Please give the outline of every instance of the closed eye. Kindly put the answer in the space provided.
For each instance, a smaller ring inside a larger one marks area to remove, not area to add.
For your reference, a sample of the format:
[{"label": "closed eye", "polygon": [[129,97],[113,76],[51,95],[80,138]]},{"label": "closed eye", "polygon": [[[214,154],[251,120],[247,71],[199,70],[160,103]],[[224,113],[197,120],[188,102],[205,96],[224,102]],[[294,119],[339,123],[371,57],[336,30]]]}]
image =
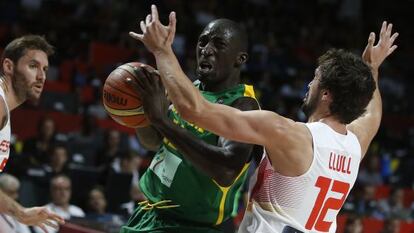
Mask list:
[{"label": "closed eye", "polygon": [[199,46],[203,47],[207,44],[208,40],[207,36],[202,36],[200,37],[198,42]]},{"label": "closed eye", "polygon": [[223,49],[227,47],[227,45],[226,41],[220,38],[215,38],[214,40],[214,44],[215,44],[217,48],[219,48]]},{"label": "closed eye", "polygon": [[226,48],[227,44],[223,42],[219,42],[218,44],[217,42],[217,47],[220,48]]}]

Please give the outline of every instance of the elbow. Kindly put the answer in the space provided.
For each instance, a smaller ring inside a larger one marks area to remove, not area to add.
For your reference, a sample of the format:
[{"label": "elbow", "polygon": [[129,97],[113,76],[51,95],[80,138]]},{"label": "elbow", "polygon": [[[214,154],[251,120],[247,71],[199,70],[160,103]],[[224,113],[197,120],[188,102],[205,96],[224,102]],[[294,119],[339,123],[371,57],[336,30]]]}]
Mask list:
[{"label": "elbow", "polygon": [[148,151],[152,151],[154,152],[158,151],[158,150],[160,147],[161,143],[153,142],[147,142],[144,141],[140,142],[143,147]]},{"label": "elbow", "polygon": [[161,135],[157,135],[159,134],[156,132],[149,132],[144,128],[137,128],[136,131],[136,135],[138,139],[140,145],[144,147],[146,150],[153,151],[157,151],[161,145],[163,139]]},{"label": "elbow", "polygon": [[149,138],[150,137],[142,137],[138,136],[138,140],[140,145],[145,149],[149,151],[158,151],[159,147],[161,146],[162,140],[163,139],[157,139],[157,140]]}]

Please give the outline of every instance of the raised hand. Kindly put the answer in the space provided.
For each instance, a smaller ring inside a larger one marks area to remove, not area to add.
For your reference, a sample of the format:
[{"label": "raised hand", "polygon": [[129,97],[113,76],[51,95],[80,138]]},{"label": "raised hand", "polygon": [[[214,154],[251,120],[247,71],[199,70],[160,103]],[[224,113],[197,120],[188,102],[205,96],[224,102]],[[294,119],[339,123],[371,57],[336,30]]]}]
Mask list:
[{"label": "raised hand", "polygon": [[399,34],[397,33],[392,33],[392,29],[393,25],[384,21],[381,28],[380,33],[380,37],[378,42],[374,47],[375,39],[375,33],[371,32],[368,39],[368,43],[363,53],[362,58],[366,62],[371,66],[373,70],[377,70],[382,63],[385,59],[387,57],[394,52],[397,47],[398,46],[393,44],[395,40]]},{"label": "raised hand", "polygon": [[140,20],[140,27],[142,31],[142,35],[134,32],[129,32],[129,35],[133,38],[142,42],[150,52],[155,53],[171,49],[171,45],[174,39],[176,27],[176,17],[175,12],[171,12],[169,16],[169,24],[166,26],[161,23],[159,19],[157,8],[154,4],[151,7],[151,14],[147,15],[145,22]]},{"label": "raised hand", "polygon": [[36,226],[40,228],[46,233],[48,232],[46,228],[46,226],[52,227],[53,228],[58,229],[58,224],[64,224],[64,219],[60,216],[50,211],[45,207],[34,207],[32,208],[25,208],[21,214],[17,216],[16,217],[18,221],[24,224],[32,226]]}]

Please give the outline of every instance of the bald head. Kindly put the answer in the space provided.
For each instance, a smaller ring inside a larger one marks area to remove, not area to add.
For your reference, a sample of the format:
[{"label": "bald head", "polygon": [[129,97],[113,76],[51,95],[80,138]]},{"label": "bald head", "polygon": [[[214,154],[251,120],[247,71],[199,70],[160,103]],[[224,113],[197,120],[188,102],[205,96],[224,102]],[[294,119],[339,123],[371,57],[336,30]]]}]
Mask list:
[{"label": "bald head", "polygon": [[247,36],[245,31],[242,26],[231,20],[227,19],[217,19],[208,24],[201,33],[199,37],[196,51],[198,67],[197,66],[196,75],[203,85],[204,90],[215,90],[215,91],[228,88],[237,84],[240,82],[240,72],[242,65],[248,60],[247,47]]},{"label": "bald head", "polygon": [[230,38],[232,38],[232,41],[237,42],[239,45],[240,51],[246,52],[247,51],[248,43],[247,34],[244,28],[239,24],[234,21],[229,19],[221,18],[222,19],[218,19],[211,22],[204,28],[203,33],[207,30],[217,30],[217,31],[222,33]]}]

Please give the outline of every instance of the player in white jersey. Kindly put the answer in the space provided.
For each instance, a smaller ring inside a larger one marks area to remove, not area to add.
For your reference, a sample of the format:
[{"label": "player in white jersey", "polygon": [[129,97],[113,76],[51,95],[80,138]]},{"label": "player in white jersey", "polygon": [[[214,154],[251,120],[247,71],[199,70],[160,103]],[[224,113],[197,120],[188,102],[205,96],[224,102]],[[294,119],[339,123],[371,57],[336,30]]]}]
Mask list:
[{"label": "player in white jersey", "polygon": [[[27,100],[37,101],[40,97],[46,77],[46,73],[48,68],[48,56],[54,53],[53,47],[42,37],[34,35],[29,35],[15,39],[6,46],[1,57],[0,92],[0,172],[3,170],[8,160],[9,154],[11,132],[10,127],[10,112]],[[57,223],[61,224],[64,223],[63,218],[43,207],[24,208],[16,202],[0,191],[0,212],[14,217],[19,221],[27,225],[31,225],[38,226],[46,232],[45,226],[57,227]]]},{"label": "player in white jersey", "polygon": [[[309,119],[309,123],[296,122],[269,111],[242,111],[226,106],[205,101],[183,72],[172,50],[171,45],[174,37],[176,20],[174,11],[169,16],[169,25],[165,26],[159,22],[157,8],[153,4],[151,15],[139,23],[143,34],[129,33],[132,37],[143,42],[147,48],[154,54],[162,81],[174,105],[183,118],[203,128],[230,139],[247,143],[263,145],[266,151],[258,172],[257,181],[252,191],[249,205],[242,223],[239,232],[259,232],[263,233],[280,232],[336,232],[336,217],[356,179],[359,164],[379,127],[382,114],[382,105],[378,85],[378,68],[387,56],[397,48],[393,43],[399,33],[392,33],[392,24],[383,23],[378,44],[374,46],[375,34],[371,33],[362,59],[342,50],[331,50],[320,57],[313,81],[309,85],[309,91],[304,100],[303,108]],[[200,68],[207,72],[216,64],[212,61]],[[149,82],[144,78],[136,81],[142,87],[142,82]]]}]

